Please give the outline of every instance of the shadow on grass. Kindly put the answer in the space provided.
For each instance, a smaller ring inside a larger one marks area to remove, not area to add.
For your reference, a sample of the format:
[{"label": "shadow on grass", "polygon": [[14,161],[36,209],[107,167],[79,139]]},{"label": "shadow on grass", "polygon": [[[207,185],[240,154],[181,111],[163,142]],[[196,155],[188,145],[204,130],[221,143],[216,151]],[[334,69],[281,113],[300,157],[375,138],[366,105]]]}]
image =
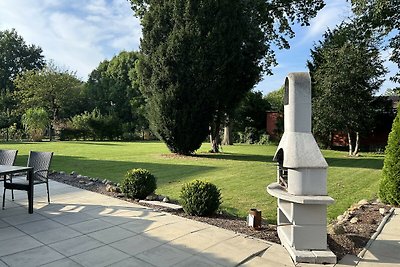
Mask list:
[{"label": "shadow on grass", "polygon": [[212,159],[229,160],[244,161],[265,162],[272,162],[273,155],[259,155],[249,154],[229,153],[200,153],[202,154],[197,154],[192,157],[194,157]]},{"label": "shadow on grass", "polygon": [[[104,178],[119,182],[128,170],[136,168],[140,168],[147,169],[156,176],[158,180],[157,183],[161,185],[178,182],[185,181],[191,177],[214,170],[219,167],[208,166],[169,164],[163,163],[124,161],[100,160],[93,160],[80,157],[68,156],[54,154],[51,165],[51,169],[68,173],[74,170],[76,173],[92,177]],[[17,156],[16,165],[21,166],[26,166],[27,159],[27,155],[20,155],[22,156]]]},{"label": "shadow on grass", "polygon": [[326,157],[326,160],[329,166],[332,167],[354,168],[378,169],[382,169],[384,157],[380,156],[381,157],[353,157],[355,158],[348,157],[344,158],[337,157],[333,158],[329,157]]}]

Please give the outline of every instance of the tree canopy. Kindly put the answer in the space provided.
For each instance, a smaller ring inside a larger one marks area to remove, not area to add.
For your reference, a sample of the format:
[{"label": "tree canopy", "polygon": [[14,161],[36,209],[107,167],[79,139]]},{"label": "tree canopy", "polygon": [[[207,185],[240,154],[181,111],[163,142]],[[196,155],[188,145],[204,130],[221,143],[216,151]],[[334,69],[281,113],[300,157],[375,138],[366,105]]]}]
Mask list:
[{"label": "tree canopy", "polygon": [[137,80],[136,65],[138,58],[138,52],[128,52],[124,51],[111,59],[102,61],[96,69],[91,72],[87,84],[87,98],[89,102],[90,109],[95,109],[99,110],[101,114],[108,114],[114,116],[123,123],[131,125],[129,130],[133,131],[136,128],[147,128],[147,121],[144,117],[144,99],[138,88],[139,86]]},{"label": "tree canopy", "polygon": [[0,128],[5,128],[9,126],[13,123],[17,122],[18,118],[17,114],[14,113],[16,102],[13,95],[14,87],[14,80],[18,74],[22,73],[28,70],[35,70],[43,68],[45,64],[41,48],[35,45],[28,45],[20,35],[13,29],[9,30],[0,31],[0,109]]},{"label": "tree canopy", "polygon": [[[400,14],[400,1],[378,0],[351,0],[353,12],[358,16],[364,27],[363,31],[369,32],[378,31],[383,35],[387,35],[389,41],[387,46],[390,50],[390,60],[395,63],[398,67],[400,69]],[[396,82],[400,82],[400,70],[390,79]]]},{"label": "tree canopy", "polygon": [[[216,140],[222,122],[237,106],[248,91],[257,83],[264,72],[271,73],[271,66],[275,65],[274,45],[279,48],[289,48],[287,38],[295,36],[290,26],[296,21],[304,26],[324,5],[323,1],[273,1],[255,0],[251,1],[207,0],[202,1],[174,0],[159,1],[149,0],[130,0],[133,9],[140,18],[143,29],[143,37],[141,41],[142,56],[138,67],[140,82],[140,89],[147,98],[149,120],[154,131],[167,145],[172,152],[190,154],[197,150],[210,132],[208,128],[211,124],[211,136]],[[217,148],[217,141],[213,148]]]},{"label": "tree canopy", "polygon": [[50,63],[43,70],[32,70],[24,72],[15,79],[16,90],[15,94],[19,100],[19,109],[22,111],[30,108],[43,107],[48,113],[53,124],[62,118],[67,117],[66,112],[70,107],[74,105],[78,95],[80,93],[82,82],[78,79],[76,77],[74,73],[67,70],[61,70]]},{"label": "tree canopy", "polygon": [[313,102],[313,132],[323,141],[330,142],[329,138],[334,131],[338,132],[342,131],[348,134],[351,154],[357,153],[357,145],[352,147],[353,134],[358,141],[358,133],[366,130],[372,120],[372,109],[373,96],[383,82],[382,77],[386,72],[379,51],[376,38],[372,35],[365,35],[358,27],[356,23],[342,24],[333,30],[327,30],[324,35],[324,40],[320,41],[311,51],[311,59],[308,64],[312,78]]}]

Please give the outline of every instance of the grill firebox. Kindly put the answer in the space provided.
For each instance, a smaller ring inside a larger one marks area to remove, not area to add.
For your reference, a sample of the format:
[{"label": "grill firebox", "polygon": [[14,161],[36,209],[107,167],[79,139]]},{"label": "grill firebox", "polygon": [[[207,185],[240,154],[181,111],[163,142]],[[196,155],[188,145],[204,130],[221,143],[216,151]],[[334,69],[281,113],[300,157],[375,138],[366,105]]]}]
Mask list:
[{"label": "grill firebox", "polygon": [[320,263],[336,263],[336,257],[327,247],[326,213],[327,205],[333,203],[333,199],[327,195],[327,170],[328,166],[311,132],[311,85],[309,73],[304,72],[298,73],[289,73],[285,81],[284,114],[284,133],[275,154],[274,159],[277,163],[277,182],[269,185],[267,189],[268,193],[278,198],[277,216],[278,220],[278,234],[282,243],[289,252],[295,262]]}]

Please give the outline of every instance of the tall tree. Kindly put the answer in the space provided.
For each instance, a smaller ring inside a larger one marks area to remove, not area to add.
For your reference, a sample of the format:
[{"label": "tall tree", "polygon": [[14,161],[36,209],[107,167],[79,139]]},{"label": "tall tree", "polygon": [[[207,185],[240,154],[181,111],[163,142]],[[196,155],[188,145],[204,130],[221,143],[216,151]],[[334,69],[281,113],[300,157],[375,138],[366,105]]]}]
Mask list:
[{"label": "tall tree", "polygon": [[35,70],[43,68],[44,64],[44,58],[42,54],[42,50],[40,47],[33,45],[28,45],[20,35],[13,29],[11,30],[0,31],[0,108],[0,128],[6,128],[16,121],[18,116],[13,112],[15,108],[16,102],[13,96],[14,88],[14,80],[17,76],[19,74],[28,70]]},{"label": "tall tree", "polygon": [[213,142],[213,151],[218,151],[218,140],[221,123],[237,106],[246,93],[258,82],[262,73],[271,73],[270,67],[276,64],[273,45],[279,48],[289,48],[287,38],[295,36],[290,26],[296,21],[304,25],[325,5],[322,0],[313,1],[287,0],[270,1],[260,0],[247,1],[211,0],[192,1],[188,0],[168,0],[164,1],[144,0],[130,0],[133,9],[140,18],[143,29],[141,44],[142,57],[139,63],[140,88],[147,98],[149,120],[154,131],[167,145],[172,152],[190,154],[197,150],[210,132]]},{"label": "tall tree", "polygon": [[327,30],[324,35],[324,39],[311,50],[311,61],[307,62],[312,77],[313,101],[313,132],[328,144],[333,132],[346,132],[349,140],[349,155],[357,155],[359,146],[359,133],[367,130],[372,120],[373,112],[373,96],[383,82],[382,77],[386,72],[379,51],[376,38],[361,31],[357,23],[342,24],[333,30]]},{"label": "tall tree", "polygon": [[[25,110],[30,108],[43,107],[49,115],[53,126],[62,118],[66,117],[65,111],[68,110],[71,105],[74,105],[76,100],[73,96],[77,95],[82,87],[82,82],[78,79],[74,73],[67,70],[61,70],[52,64],[48,64],[43,70],[32,70],[25,72],[18,76],[15,80],[16,89],[15,94],[19,100],[20,104],[19,105],[20,110]],[[50,127],[49,132],[51,140],[51,137],[52,128]]]},{"label": "tall tree", "polygon": [[138,52],[129,52],[123,51],[109,61],[105,59],[90,75],[87,84],[87,96],[91,105],[91,109],[97,109],[103,114],[109,114],[114,116],[127,125],[128,123],[131,129],[127,129],[132,131],[136,128],[142,128],[147,126],[147,121],[144,117],[144,112],[142,108],[144,105],[144,99],[139,91],[135,66],[138,59]]},{"label": "tall tree", "polygon": [[351,0],[353,12],[358,16],[364,27],[363,31],[369,32],[378,30],[383,35],[388,36],[389,43],[388,41],[387,47],[391,50],[390,56],[390,60],[398,65],[398,71],[391,79],[396,82],[400,82],[400,7],[400,1],[396,0]]}]

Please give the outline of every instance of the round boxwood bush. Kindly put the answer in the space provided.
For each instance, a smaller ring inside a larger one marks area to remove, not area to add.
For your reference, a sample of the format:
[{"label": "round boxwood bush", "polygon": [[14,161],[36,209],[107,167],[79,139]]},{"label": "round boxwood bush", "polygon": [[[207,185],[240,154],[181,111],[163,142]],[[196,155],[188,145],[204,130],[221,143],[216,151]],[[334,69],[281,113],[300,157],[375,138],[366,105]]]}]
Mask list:
[{"label": "round boxwood bush", "polygon": [[121,190],[126,196],[130,198],[143,199],[154,192],[157,188],[156,177],[147,170],[143,169],[132,169],[127,172],[121,184]]},{"label": "round boxwood bush", "polygon": [[385,150],[384,166],[382,172],[382,177],[380,182],[379,191],[379,196],[383,202],[388,203],[394,205],[400,205],[400,112],[398,112],[396,117],[393,123],[391,133],[389,134],[388,143]]},{"label": "round boxwood bush", "polygon": [[221,194],[219,189],[212,183],[196,180],[186,184],[182,188],[180,196],[182,200],[181,203],[185,212],[190,215],[201,216],[205,216],[213,214],[219,207],[221,203]]}]

